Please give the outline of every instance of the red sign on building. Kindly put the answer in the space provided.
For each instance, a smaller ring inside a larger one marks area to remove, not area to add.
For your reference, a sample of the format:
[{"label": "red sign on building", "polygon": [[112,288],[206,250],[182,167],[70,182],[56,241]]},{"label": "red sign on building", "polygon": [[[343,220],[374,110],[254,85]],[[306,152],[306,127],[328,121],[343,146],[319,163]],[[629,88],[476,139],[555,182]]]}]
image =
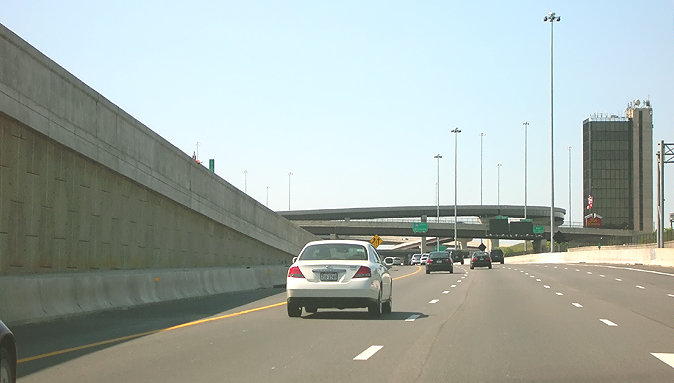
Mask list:
[{"label": "red sign on building", "polygon": [[597,213],[593,213],[586,216],[585,217],[585,227],[601,228],[602,221],[602,217],[596,214]]}]

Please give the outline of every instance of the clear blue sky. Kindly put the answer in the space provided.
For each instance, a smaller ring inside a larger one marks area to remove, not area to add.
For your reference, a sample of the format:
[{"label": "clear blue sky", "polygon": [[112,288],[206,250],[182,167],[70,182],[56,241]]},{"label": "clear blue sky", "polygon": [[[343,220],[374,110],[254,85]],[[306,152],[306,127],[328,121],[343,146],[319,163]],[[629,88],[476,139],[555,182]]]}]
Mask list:
[{"label": "clear blue sky", "polygon": [[[568,146],[572,146],[573,221],[579,221],[583,213],[582,178],[582,120],[597,112],[623,115],[629,100],[651,98],[654,117],[654,140],[674,141],[674,4],[671,0],[621,1],[330,1],[79,1],[0,0],[0,22],[190,156],[200,141],[199,158],[216,160],[216,173],[243,191],[245,169],[248,173],[248,193],[264,205],[269,185],[269,206],[276,211],[288,209],[288,172],[292,172],[292,209],[435,204],[436,153],[444,155],[440,167],[441,204],[453,204],[453,127],[459,127],[459,204],[480,204],[480,132],[484,132],[484,204],[496,204],[496,163],[501,163],[501,204],[523,204],[523,121],[529,121],[529,204],[549,206],[550,25],[541,19],[551,10],[562,17],[555,25],[555,148],[556,206],[568,207]],[[667,212],[674,211],[674,165],[667,165]]]}]

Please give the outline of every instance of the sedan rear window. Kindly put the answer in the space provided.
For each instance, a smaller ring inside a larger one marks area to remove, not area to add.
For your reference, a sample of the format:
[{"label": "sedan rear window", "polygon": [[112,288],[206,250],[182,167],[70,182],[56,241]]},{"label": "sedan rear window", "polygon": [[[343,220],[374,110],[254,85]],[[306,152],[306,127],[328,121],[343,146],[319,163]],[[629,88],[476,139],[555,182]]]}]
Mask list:
[{"label": "sedan rear window", "polygon": [[316,245],[312,245],[306,248],[299,257],[299,260],[368,260],[366,249],[362,246],[353,244],[318,244]]},{"label": "sedan rear window", "polygon": [[430,253],[430,259],[443,258],[449,258],[449,253],[445,252],[434,252]]}]

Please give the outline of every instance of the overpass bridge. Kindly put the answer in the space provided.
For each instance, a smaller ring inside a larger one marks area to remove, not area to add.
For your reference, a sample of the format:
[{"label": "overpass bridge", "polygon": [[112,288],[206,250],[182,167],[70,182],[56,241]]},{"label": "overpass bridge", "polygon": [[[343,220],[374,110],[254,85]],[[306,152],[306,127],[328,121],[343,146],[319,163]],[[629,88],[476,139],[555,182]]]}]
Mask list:
[{"label": "overpass bridge", "polygon": [[[435,222],[437,206],[376,207],[285,211],[276,212],[295,223],[302,228],[318,236],[334,238],[356,236],[366,237],[375,235],[397,237],[422,237],[421,246],[424,247],[426,237],[441,238],[441,242],[454,241],[454,205],[440,206],[441,222]],[[531,219],[535,225],[544,227],[544,233],[538,238],[525,238],[508,235],[490,235],[488,219],[499,215],[511,218],[524,218],[524,206],[510,205],[457,205],[457,220],[456,227],[458,240],[465,244],[468,240],[478,238],[493,241],[493,247],[498,246],[498,239],[534,239],[534,245],[540,246],[541,239],[550,240],[549,207],[539,206],[527,206],[527,218]],[[561,208],[555,208],[555,232],[560,231],[568,241],[587,240],[604,237],[619,237],[629,242],[635,235],[644,234],[637,231],[593,228],[580,228],[561,226],[564,222],[565,210]],[[428,222],[428,231],[424,233],[414,233],[413,222]]]}]

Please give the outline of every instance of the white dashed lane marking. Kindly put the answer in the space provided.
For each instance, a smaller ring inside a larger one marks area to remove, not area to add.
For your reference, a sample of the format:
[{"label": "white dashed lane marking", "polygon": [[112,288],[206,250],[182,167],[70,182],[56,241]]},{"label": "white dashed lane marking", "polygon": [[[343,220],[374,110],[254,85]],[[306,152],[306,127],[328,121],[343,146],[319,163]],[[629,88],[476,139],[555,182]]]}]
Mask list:
[{"label": "white dashed lane marking", "polygon": [[600,275],[600,277],[605,277],[605,275]]},{"label": "white dashed lane marking", "polygon": [[550,287],[551,286],[545,285],[544,284],[544,288],[549,289]]},{"label": "white dashed lane marking", "polygon": [[640,289],[645,289],[645,287],[638,285],[635,286]]},{"label": "white dashed lane marking", "polygon": [[670,297],[674,297],[674,294],[666,294]]},{"label": "white dashed lane marking", "polygon": [[452,288],[456,287],[456,285],[451,285],[451,289]]},{"label": "white dashed lane marking", "polygon": [[406,321],[411,322],[420,317],[420,315],[418,314],[414,314],[412,315],[405,320]]},{"label": "white dashed lane marking", "polygon": [[433,304],[438,302],[440,300],[436,299],[434,299],[428,302],[431,304]]},{"label": "white dashed lane marking", "polygon": [[611,321],[607,319],[601,319],[599,320],[609,326],[616,327],[614,326],[618,326],[618,325]]},{"label": "white dashed lane marking", "polygon": [[583,306],[581,304],[577,303],[572,303],[572,305],[576,306],[574,307],[582,308]]},{"label": "white dashed lane marking", "polygon": [[556,295],[561,296],[564,294],[560,292],[556,292]]},{"label": "white dashed lane marking", "polygon": [[588,272],[586,273],[591,275],[592,273],[593,272]]},{"label": "white dashed lane marking", "polygon": [[383,348],[383,346],[381,346],[373,345],[354,358],[352,359],[355,360],[368,360],[370,357]]},{"label": "white dashed lane marking", "polygon": [[671,367],[673,367],[674,369],[674,354],[670,353],[652,353],[650,354],[654,356]]},{"label": "white dashed lane marking", "polygon": [[442,294],[447,294],[451,291],[443,291]]},{"label": "white dashed lane marking", "polygon": [[541,282],[541,279],[536,279],[537,282]]},{"label": "white dashed lane marking", "polygon": [[619,278],[615,278],[616,281],[621,281],[623,280]]}]

